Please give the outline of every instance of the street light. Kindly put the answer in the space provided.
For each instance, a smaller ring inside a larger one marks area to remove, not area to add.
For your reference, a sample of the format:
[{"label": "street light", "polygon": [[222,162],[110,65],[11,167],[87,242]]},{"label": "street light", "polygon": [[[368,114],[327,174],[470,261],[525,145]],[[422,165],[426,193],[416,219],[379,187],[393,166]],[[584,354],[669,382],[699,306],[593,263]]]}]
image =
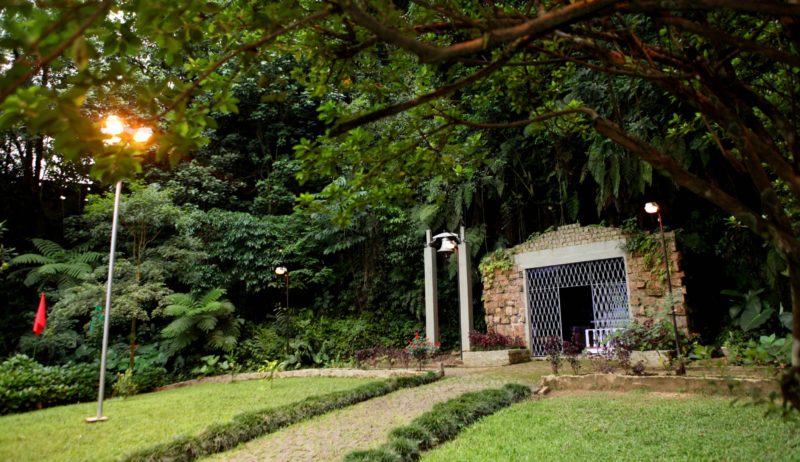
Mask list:
[{"label": "street light", "polygon": [[285,281],[286,303],[286,308],[288,312],[289,306],[289,273],[287,268],[283,266],[275,267],[275,274],[279,276],[283,276]]},{"label": "street light", "polygon": [[681,356],[681,349],[676,317],[675,303],[674,303],[669,262],[667,256],[667,249],[662,219],[659,205],[655,202],[647,202],[644,207],[645,211],[649,214],[656,214],[660,228],[660,233],[662,242],[663,258],[665,266],[669,298],[669,302],[671,307],[671,313],[674,331],[675,345],[678,363],[676,374],[681,375],[685,375],[685,368]]},{"label": "street light", "polygon": [[[119,212],[122,181],[117,180],[115,190],[115,197],[112,218],[112,225],[106,293],[103,330],[97,412],[97,416],[86,418],[86,422],[90,423],[106,421],[109,417],[103,416],[103,406],[110,320],[112,286]],[[103,142],[108,145],[123,142],[121,135],[128,135],[136,143],[143,143],[149,140],[152,135],[152,129],[148,127],[141,127],[137,129],[127,126],[121,118],[115,115],[109,115],[106,119],[100,132],[111,136]]]}]

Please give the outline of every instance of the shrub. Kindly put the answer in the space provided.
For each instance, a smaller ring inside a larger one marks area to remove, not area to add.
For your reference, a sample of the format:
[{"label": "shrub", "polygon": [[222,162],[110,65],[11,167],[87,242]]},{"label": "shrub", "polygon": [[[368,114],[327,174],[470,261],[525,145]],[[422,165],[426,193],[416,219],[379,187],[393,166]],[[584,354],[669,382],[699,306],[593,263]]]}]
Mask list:
[{"label": "shrub", "polygon": [[642,323],[634,322],[630,326],[620,333],[617,333],[609,340],[617,342],[630,350],[644,351],[647,350],[667,350],[674,349],[675,344],[674,329],[670,322],[666,318],[656,321],[652,319],[647,319]]},{"label": "shrub", "polygon": [[524,343],[521,338],[518,337],[512,338],[499,333],[492,329],[491,329],[485,334],[475,330],[469,332],[470,349],[474,351],[484,351],[505,349],[518,348],[524,348]]},{"label": "shrub", "polygon": [[140,367],[138,365],[134,368],[133,381],[139,393],[151,391],[170,382],[169,376],[165,368],[161,367]]},{"label": "shrub", "polygon": [[285,352],[287,343],[286,340],[278,335],[272,326],[262,325],[247,324],[244,329],[244,333],[243,338],[237,346],[236,351],[245,369],[250,370],[255,370],[263,363],[274,358],[282,357]]},{"label": "shrub", "polygon": [[61,366],[44,366],[24,355],[16,355],[0,364],[0,414],[20,412],[57,405],[91,400],[96,398],[99,378],[99,368],[92,364],[69,364]]},{"label": "shrub", "polygon": [[136,395],[138,392],[138,388],[133,378],[133,369],[129,369],[122,373],[118,373],[116,382],[113,385],[113,396],[121,396],[125,398]]},{"label": "shrub", "polygon": [[563,347],[564,353],[573,372],[576,375],[580,373],[581,365],[579,361],[579,357],[583,350],[583,339],[582,339],[579,331],[573,329],[571,340],[563,342]]},{"label": "shrub", "polygon": [[562,352],[563,350],[563,341],[560,337],[554,336],[549,336],[544,339],[544,346],[543,344],[544,351],[547,356],[554,374],[558,375],[560,367],[563,362]]},{"label": "shrub", "polygon": [[409,341],[405,349],[406,353],[412,358],[416,360],[418,365],[418,369],[421,370],[426,360],[438,352],[440,347],[439,343],[433,344],[427,340],[425,336],[422,336],[417,332],[412,340]]}]

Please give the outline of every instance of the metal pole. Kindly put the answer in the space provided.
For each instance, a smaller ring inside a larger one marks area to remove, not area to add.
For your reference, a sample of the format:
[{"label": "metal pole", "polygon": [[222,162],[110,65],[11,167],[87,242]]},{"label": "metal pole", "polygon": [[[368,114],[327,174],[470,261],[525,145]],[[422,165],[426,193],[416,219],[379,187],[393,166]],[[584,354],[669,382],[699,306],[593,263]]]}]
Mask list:
[{"label": "metal pole", "polygon": [[288,314],[289,306],[289,272],[287,271],[285,275],[285,281],[286,301],[286,308]]},{"label": "metal pole", "polygon": [[90,423],[108,420],[108,418],[103,415],[103,405],[108,344],[112,287],[118,220],[122,181],[116,182],[115,198],[114,202],[108,272],[104,317],[99,385],[97,412],[96,417],[90,417],[85,420]]},{"label": "metal pole", "polygon": [[[657,214],[659,224],[662,243],[663,254],[663,258],[666,270],[666,275],[671,312],[674,331],[676,352],[678,360],[681,360],[681,348],[677,323],[675,305],[673,297],[673,290],[671,282],[670,266],[667,256],[667,249],[664,230],[660,210]],[[680,375],[686,374],[681,361],[679,367],[676,372]]]}]

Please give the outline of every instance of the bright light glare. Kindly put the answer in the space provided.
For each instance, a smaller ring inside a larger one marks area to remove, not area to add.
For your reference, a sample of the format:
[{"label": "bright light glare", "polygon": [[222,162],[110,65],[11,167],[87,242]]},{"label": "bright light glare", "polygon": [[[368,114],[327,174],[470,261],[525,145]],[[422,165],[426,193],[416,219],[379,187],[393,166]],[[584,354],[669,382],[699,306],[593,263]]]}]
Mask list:
[{"label": "bright light glare", "polygon": [[103,140],[104,144],[109,145],[113,144],[117,144],[121,142],[122,141],[120,137],[116,136],[113,136],[113,137]]},{"label": "bright light glare", "polygon": [[106,118],[105,125],[101,131],[102,133],[109,134],[113,136],[121,134],[124,130],[124,125],[122,120],[118,116],[114,115],[111,115]]},{"label": "bright light glare", "polygon": [[655,202],[649,202],[645,204],[644,208],[647,213],[652,214],[656,213],[659,211],[659,207],[657,203]]},{"label": "bright light glare", "polygon": [[288,271],[286,267],[280,266],[282,267],[277,267],[275,270],[275,274],[281,276],[287,273]]},{"label": "bright light glare", "polygon": [[152,129],[148,127],[141,127],[136,130],[133,136],[133,140],[136,142],[145,142],[149,140],[153,133]]}]

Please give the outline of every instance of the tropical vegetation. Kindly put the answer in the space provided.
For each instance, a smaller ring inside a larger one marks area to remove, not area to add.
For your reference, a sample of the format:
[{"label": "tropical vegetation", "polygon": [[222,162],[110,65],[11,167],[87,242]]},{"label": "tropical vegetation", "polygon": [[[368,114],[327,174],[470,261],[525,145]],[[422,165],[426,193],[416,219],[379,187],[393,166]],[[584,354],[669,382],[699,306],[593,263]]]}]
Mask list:
[{"label": "tropical vegetation", "polygon": [[[474,262],[555,226],[575,222],[652,229],[657,224],[640,209],[645,200],[658,199],[668,228],[678,229],[693,326],[705,343],[792,353],[784,394],[800,404],[800,348],[788,348],[800,341],[800,273],[798,127],[799,5],[780,1],[617,2],[613,1],[467,2],[290,1],[268,4],[247,0],[232,3],[154,0],[9,3],[0,12],[0,193],[5,199],[0,206],[0,289],[7,296],[0,320],[0,354],[7,358],[21,352],[44,367],[97,362],[105,321],[110,322],[110,370],[178,380],[223,364],[255,369],[277,358],[290,368],[348,363],[358,350],[402,347],[422,328],[423,286],[420,255],[426,229],[466,228]],[[442,348],[456,348],[458,337],[454,260],[440,266]],[[123,179],[110,320],[103,313],[114,200],[112,186]],[[150,126],[155,136],[148,142],[110,143],[102,122],[108,114],[123,116],[131,128]],[[48,299],[48,324],[40,337],[29,332],[40,290]],[[721,291],[758,295],[760,302],[730,300]],[[476,329],[485,332],[479,304],[475,306]],[[273,273],[278,265],[289,269],[286,277]]]}]

